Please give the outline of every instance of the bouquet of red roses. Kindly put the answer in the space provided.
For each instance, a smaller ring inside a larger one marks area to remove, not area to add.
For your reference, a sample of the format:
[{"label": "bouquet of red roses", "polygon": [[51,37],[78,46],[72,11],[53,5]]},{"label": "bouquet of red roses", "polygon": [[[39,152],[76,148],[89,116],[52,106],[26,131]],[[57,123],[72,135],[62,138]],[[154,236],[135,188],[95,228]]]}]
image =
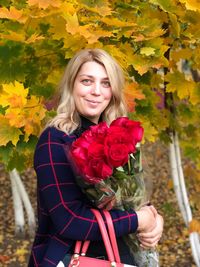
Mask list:
[{"label": "bouquet of red roses", "polygon": [[[94,206],[109,210],[113,208],[118,209],[127,210],[131,208],[137,210],[147,201],[141,161],[141,156],[139,143],[141,142],[143,135],[143,129],[140,123],[141,122],[130,120],[126,117],[120,117],[112,122],[109,127],[104,121],[98,124],[99,125],[92,126],[79,137],[72,145],[69,152],[70,157],[74,166],[77,182]],[[126,239],[127,243],[132,249],[135,258],[138,257],[138,266],[142,267],[146,266],[151,267],[156,267],[159,265],[150,263],[149,252],[142,252],[134,234],[130,234]]]}]

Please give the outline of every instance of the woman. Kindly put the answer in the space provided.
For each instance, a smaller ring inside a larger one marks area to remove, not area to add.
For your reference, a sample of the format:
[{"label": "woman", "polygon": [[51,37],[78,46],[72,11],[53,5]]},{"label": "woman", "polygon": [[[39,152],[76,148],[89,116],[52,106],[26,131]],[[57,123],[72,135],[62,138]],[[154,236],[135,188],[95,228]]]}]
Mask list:
[{"label": "woman", "polygon": [[[37,175],[38,189],[38,227],[29,263],[29,267],[36,266],[56,266],[66,253],[73,252],[74,245],[76,240],[92,240],[87,254],[95,257],[105,257],[106,253],[103,246],[98,226],[90,209],[90,203],[77,185],[69,162],[66,156],[65,147],[70,144],[92,125],[96,124],[100,121],[105,121],[109,124],[113,120],[120,116],[126,116],[126,111],[122,91],[124,84],[124,80],[122,70],[112,57],[102,50],[98,49],[87,49],[79,52],[69,62],[63,77],[60,88],[61,92],[60,103],[57,110],[57,115],[48,125],[41,135],[36,148],[34,159],[34,167]],[[116,233],[122,262],[128,264],[134,264],[134,260],[131,256],[128,248],[123,241],[122,236],[138,231],[141,246],[150,248],[156,246],[161,236],[163,228],[163,220],[156,210],[153,206],[146,206],[136,212],[133,210],[126,211],[114,210],[109,211],[113,219]]]}]

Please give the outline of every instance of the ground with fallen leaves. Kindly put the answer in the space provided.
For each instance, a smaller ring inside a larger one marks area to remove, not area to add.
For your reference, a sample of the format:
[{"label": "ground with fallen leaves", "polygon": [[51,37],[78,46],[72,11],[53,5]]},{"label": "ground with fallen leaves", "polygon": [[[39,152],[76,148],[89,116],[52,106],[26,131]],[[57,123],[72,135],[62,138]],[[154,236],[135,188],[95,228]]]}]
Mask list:
[{"label": "ground with fallen leaves", "polygon": [[[153,192],[151,201],[158,209],[164,217],[165,222],[164,233],[158,249],[160,254],[160,267],[195,267],[192,256],[188,235],[188,231],[184,224],[179,211],[172,185],[169,165],[168,152],[167,148],[163,145],[159,143],[153,144],[146,144],[144,148],[146,161],[147,161],[153,178]],[[15,235],[12,197],[9,176],[4,170],[3,166],[0,166],[0,267],[26,267],[28,260],[32,241],[33,241],[31,237],[29,237],[27,228],[25,230],[25,235],[20,237]],[[32,169],[30,169],[23,174],[22,178],[29,194],[35,210],[36,210],[36,182],[34,173]],[[194,191],[191,184],[188,184],[190,192]],[[184,164],[188,164],[188,162],[184,160]],[[196,212],[197,216],[199,216],[198,211]]]}]

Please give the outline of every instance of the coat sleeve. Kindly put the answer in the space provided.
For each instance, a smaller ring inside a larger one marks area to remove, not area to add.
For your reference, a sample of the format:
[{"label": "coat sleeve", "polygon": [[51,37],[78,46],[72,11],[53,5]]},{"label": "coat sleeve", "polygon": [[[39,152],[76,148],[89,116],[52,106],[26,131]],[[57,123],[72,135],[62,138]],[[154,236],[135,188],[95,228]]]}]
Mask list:
[{"label": "coat sleeve", "polygon": [[[98,226],[93,214],[90,209],[80,188],[76,184],[72,169],[66,155],[65,148],[67,144],[70,144],[71,140],[71,136],[67,136],[62,132],[54,128],[47,128],[42,134],[39,139],[39,141],[35,151],[34,160],[34,167],[37,176],[39,197],[39,208],[43,210],[43,207],[50,217],[54,228],[57,234],[63,238],[67,238],[75,240],[98,240],[101,238]],[[138,222],[137,215],[133,210],[127,211],[112,210],[111,214],[116,232],[117,237],[133,232],[137,231]]]}]

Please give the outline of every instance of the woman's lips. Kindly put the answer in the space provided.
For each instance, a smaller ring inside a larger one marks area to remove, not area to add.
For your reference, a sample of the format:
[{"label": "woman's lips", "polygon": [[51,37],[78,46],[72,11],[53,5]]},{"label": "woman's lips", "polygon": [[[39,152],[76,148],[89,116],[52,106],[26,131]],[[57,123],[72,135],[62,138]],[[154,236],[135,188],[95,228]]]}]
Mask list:
[{"label": "woman's lips", "polygon": [[93,100],[87,100],[89,99],[86,100],[89,105],[93,107],[97,107],[100,103],[99,101]]},{"label": "woman's lips", "polygon": [[87,99],[88,102],[97,104],[101,102],[94,100],[89,100]]}]

